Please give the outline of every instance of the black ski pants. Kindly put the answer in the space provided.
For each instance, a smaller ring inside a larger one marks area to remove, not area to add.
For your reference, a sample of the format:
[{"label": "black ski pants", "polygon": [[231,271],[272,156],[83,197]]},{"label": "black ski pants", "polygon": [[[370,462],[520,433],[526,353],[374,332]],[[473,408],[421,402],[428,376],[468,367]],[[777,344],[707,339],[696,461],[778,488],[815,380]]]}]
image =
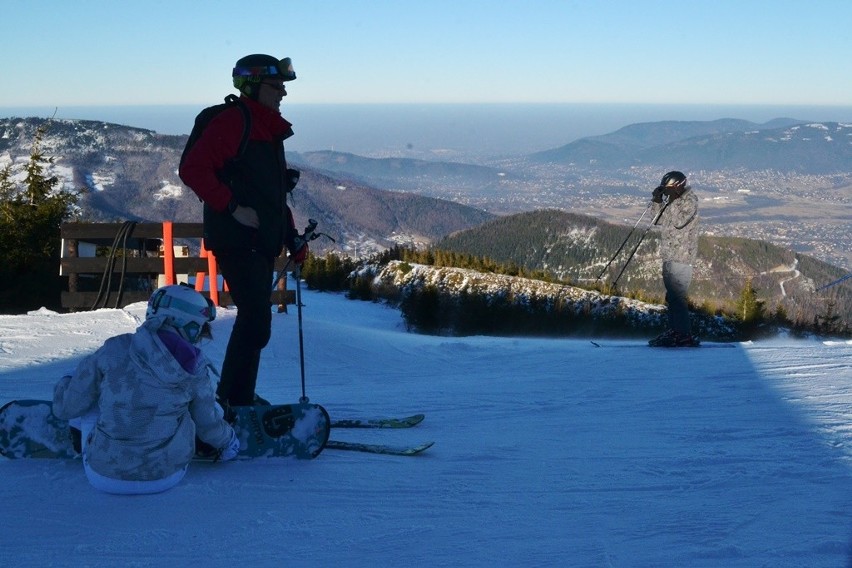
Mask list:
[{"label": "black ski pants", "polygon": [[271,286],[274,268],[274,261],[254,251],[223,251],[214,253],[237,310],[237,314],[225,354],[217,396],[221,402],[233,405],[249,405],[253,403],[262,348],[268,344],[271,334]]},{"label": "black ski pants", "polygon": [[693,267],[687,264],[671,261],[664,261],[662,271],[666,294],[669,328],[685,335],[691,335],[691,324],[688,301],[688,290],[693,276]]}]

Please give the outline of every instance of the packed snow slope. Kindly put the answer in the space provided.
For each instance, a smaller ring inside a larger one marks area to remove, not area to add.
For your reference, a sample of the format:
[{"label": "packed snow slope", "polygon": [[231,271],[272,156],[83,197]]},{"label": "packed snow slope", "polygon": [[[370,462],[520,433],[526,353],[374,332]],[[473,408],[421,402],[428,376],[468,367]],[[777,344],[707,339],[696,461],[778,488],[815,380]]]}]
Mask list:
[{"label": "packed snow slope", "polygon": [[[640,343],[597,339],[600,348],[585,340],[422,336],[406,332],[398,311],[378,304],[350,301],[338,295],[305,292],[303,318],[307,396],[337,418],[426,413],[427,419],[415,429],[395,431],[333,430],[334,439],[405,444],[435,439],[434,447],[418,457],[393,457],[328,450],[312,461],[270,460],[217,464],[193,463],[184,481],[176,488],[155,496],[125,497],[101,494],[87,484],[80,461],[0,460],[0,565],[7,566],[511,566],[838,567],[848,565],[852,518],[852,342],[782,339],[718,348],[653,351]],[[61,315],[43,310],[20,316],[0,316],[0,401],[22,398],[51,398],[54,381],[109,336],[135,330],[145,306],[137,304],[125,309]],[[294,402],[301,396],[297,316],[275,314],[273,338],[263,357],[258,392],[273,401]],[[220,364],[235,311],[220,308],[207,352]]]}]

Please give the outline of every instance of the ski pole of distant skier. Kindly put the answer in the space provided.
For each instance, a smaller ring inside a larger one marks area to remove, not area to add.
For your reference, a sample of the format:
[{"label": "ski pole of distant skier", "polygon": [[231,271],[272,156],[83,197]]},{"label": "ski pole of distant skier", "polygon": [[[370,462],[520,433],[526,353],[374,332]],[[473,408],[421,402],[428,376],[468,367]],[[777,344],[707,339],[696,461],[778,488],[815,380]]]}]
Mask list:
[{"label": "ski pole of distant skier", "polygon": [[610,260],[606,264],[597,277],[596,281],[600,279],[620,253],[634,232],[653,204],[653,201],[650,201],[641,215],[629,232],[622,244],[618,248]]},{"label": "ski pole of distant skier", "polygon": [[670,201],[666,200],[661,208],[648,227],[644,230],[635,246],[633,248],[630,254],[626,260],[620,272],[612,283],[614,287],[623,274],[646,236],[653,226],[657,224],[663,213],[669,205]]},{"label": "ski pole of distant skier", "polygon": [[852,278],[852,272],[834,281],[820,287],[814,291],[817,292],[828,288],[838,284],[848,279]]}]

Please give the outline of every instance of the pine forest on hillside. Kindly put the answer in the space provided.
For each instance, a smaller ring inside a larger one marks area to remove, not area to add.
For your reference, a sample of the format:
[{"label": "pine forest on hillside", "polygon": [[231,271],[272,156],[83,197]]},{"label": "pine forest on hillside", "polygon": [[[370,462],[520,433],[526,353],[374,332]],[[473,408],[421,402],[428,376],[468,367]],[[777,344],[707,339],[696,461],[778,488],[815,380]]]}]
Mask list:
[{"label": "pine forest on hillside", "polygon": [[[545,210],[503,217],[476,228],[456,233],[436,243],[435,248],[487,258],[501,264],[522,267],[529,273],[545,273],[551,278],[580,286],[604,289],[617,277],[632,249],[639,241],[645,228],[641,224],[631,236],[631,227],[613,224],[582,215],[552,210]],[[708,312],[732,311],[747,285],[752,286],[768,314],[779,311],[792,321],[808,325],[832,313],[841,315],[848,326],[852,309],[852,287],[847,283],[819,292],[814,289],[843,276],[839,269],[810,257],[761,241],[735,237],[702,236],[699,242],[699,258],[690,292],[691,301]],[[613,292],[663,303],[664,292],[660,275],[659,238],[653,229],[644,238]],[[597,276],[628,236],[627,244],[599,281]]]}]

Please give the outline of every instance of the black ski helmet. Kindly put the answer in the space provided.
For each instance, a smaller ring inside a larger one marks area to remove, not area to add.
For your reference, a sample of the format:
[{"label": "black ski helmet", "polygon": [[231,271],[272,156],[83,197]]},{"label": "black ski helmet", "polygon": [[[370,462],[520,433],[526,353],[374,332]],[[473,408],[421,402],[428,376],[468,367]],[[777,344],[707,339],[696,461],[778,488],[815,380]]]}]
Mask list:
[{"label": "black ski helmet", "polygon": [[660,187],[667,188],[680,188],[686,185],[687,179],[683,173],[679,171],[670,171],[664,175],[660,183]]},{"label": "black ski helmet", "polygon": [[296,76],[290,58],[278,59],[272,56],[263,54],[252,54],[239,59],[234,66],[232,73],[233,86],[249,97],[257,97],[257,86],[265,79],[279,79],[285,82],[295,80]]}]

